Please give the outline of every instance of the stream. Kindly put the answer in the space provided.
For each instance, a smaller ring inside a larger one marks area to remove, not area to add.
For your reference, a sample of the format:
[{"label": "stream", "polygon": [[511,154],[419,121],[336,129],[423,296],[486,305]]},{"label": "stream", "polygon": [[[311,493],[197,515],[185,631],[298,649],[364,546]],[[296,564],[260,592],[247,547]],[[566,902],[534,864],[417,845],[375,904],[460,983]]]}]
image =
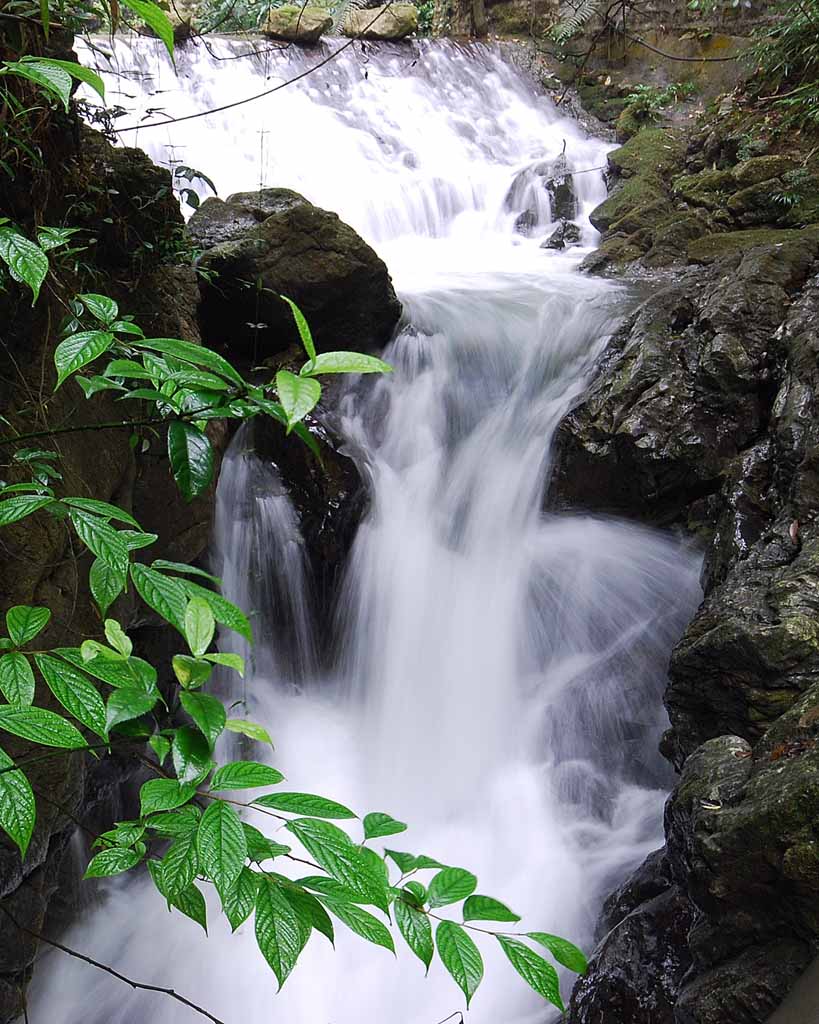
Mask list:
[{"label": "stream", "polygon": [[[563,116],[494,48],[424,41],[416,45],[348,48],[321,70],[254,103],[165,127],[143,127],[122,136],[164,165],[180,163],[207,173],[221,195],[264,187],[291,187],[352,225],[387,262],[406,315],[385,355],[396,373],[364,388],[351,381],[338,410],[343,434],[360,459],[373,499],[350,556],[335,622],[316,622],[297,518],[275,474],[236,436],[220,476],[212,560],[229,596],[251,610],[276,606],[292,625],[287,644],[257,614],[254,672],[234,691],[274,736],[275,752],[254,751],[285,772],[289,786],[339,799],[358,811],[385,810],[411,827],[385,844],[475,871],[480,888],[524,915],[524,928],[558,933],[590,949],[603,897],[662,840],[662,808],[672,777],[656,749],[666,721],[661,701],[669,652],[699,601],[699,554],[671,536],[609,519],[543,513],[552,438],[561,419],[582,395],[597,358],[630,299],[621,286],[576,272],[596,238],[587,215],[606,195],[601,169],[609,146]],[[230,1024],[437,1023],[463,1006],[460,994],[438,961],[428,975],[404,946],[396,958],[337,927],[336,950],[314,936],[281,994],[257,950],[251,922],[234,936],[209,897],[209,935],[174,912],[144,878],[111,881],[71,929],[65,942],[135,978],[182,992]],[[179,51],[177,76],[155,40],[116,41],[110,62],[81,45],[82,59],[106,72],[110,102],[129,109],[119,127],[183,116],[262,92],[306,69],[328,52],[284,51],[245,56],[252,44],[223,38]],[[76,1005],[87,1024],[190,1024],[201,1017],[162,996],[137,991],[58,953],[42,959],[28,1000],[31,1024],[76,1024]],[[491,940],[485,941],[486,977],[466,1017],[475,1024],[542,1024],[557,1017],[522,983]],[[556,225],[533,168],[555,161],[564,150],[575,177],[583,244],[562,253],[540,247]],[[337,670],[319,672],[313,650],[329,630],[336,636]],[[527,237],[514,230],[523,210],[534,209]]]}]

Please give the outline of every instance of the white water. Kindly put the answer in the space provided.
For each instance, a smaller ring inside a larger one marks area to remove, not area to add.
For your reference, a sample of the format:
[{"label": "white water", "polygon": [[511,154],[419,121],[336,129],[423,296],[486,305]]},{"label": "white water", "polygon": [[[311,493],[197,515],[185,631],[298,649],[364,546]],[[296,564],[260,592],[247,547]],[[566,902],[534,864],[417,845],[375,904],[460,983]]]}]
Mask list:
[{"label": "white water", "polygon": [[[230,593],[258,611],[256,674],[245,685],[249,716],[268,725],[278,745],[273,760],[294,787],[333,796],[360,811],[385,810],[411,823],[410,831],[383,844],[473,869],[480,888],[524,913],[524,927],[560,933],[588,946],[603,894],[660,841],[665,774],[655,748],[663,723],[661,700],[667,654],[699,598],[697,556],[669,538],[623,523],[541,513],[550,439],[562,416],[579,397],[623,298],[614,286],[576,274],[577,258],[538,248],[549,227],[545,214],[532,239],[517,237],[503,199],[520,169],[566,151],[576,169],[604,163],[605,144],[586,139],[491,51],[432,45],[374,55],[365,68],[350,50],[314,77],[263,101],[168,129],[181,161],[210,173],[221,193],[267,185],[295,187],[360,229],[386,259],[405,307],[407,325],[386,354],[397,369],[392,378],[347,394],[342,425],[372,484],[373,509],[360,529],[339,603],[339,669],[329,679],[316,676],[312,634],[330,626],[312,622],[297,523],[274,473],[236,441],[220,483],[215,556]],[[231,1024],[435,1023],[462,1006],[459,994],[438,963],[428,976],[404,948],[397,959],[338,930],[337,951],[315,936],[281,995],[256,951],[250,925],[233,937],[211,904],[211,938],[166,908],[147,883],[130,881],[111,887],[117,897],[75,925],[66,941],[142,981],[172,986]],[[32,1024],[75,1024],[79,1004],[86,1024],[190,1024],[197,1016],[163,997],[135,992],[75,961],[50,956],[40,971],[28,1010]],[[258,65],[241,59],[222,66],[202,51],[181,58],[178,84],[149,43],[132,56],[118,48],[120,70],[137,63],[161,96],[138,93],[138,104],[183,113],[258,92],[265,86]],[[487,976],[468,1017],[477,1024],[542,1022],[550,1015],[486,941]],[[579,175],[584,228],[588,211],[605,193],[599,173]],[[270,79],[289,77],[315,59],[290,54],[269,59]],[[162,156],[165,129],[152,129],[131,140]],[[235,54],[235,44],[220,43],[220,56]]]}]

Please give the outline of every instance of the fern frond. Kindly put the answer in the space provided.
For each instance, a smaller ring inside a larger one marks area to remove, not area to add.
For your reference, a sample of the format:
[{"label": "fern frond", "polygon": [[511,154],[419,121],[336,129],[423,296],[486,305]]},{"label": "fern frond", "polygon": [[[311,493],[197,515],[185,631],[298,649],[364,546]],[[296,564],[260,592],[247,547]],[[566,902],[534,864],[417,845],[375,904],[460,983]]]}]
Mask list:
[{"label": "fern frond", "polygon": [[603,6],[602,0],[574,0],[574,10],[554,26],[551,32],[552,38],[559,44],[563,44],[581,32],[585,26]]}]

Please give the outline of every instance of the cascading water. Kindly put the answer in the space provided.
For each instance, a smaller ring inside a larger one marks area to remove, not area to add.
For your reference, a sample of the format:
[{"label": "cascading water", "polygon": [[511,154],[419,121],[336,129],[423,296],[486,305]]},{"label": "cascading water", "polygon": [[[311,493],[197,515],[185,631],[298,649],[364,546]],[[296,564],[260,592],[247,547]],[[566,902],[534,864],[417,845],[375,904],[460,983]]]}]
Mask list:
[{"label": "cascading water", "polygon": [[[276,476],[237,439],[222,471],[215,543],[228,595],[256,609],[261,648],[246,690],[249,713],[276,735],[275,761],[295,789],[324,793],[362,810],[385,810],[411,823],[410,831],[386,844],[473,869],[488,892],[525,914],[525,924],[590,944],[602,894],[660,841],[665,774],[655,748],[663,723],[661,693],[669,650],[699,598],[697,555],[669,537],[624,523],[542,513],[550,440],[561,418],[581,394],[623,299],[618,287],[576,274],[576,258],[539,248],[552,216],[548,203],[535,211],[528,238],[513,230],[522,211],[507,196],[531,197],[531,176],[563,152],[577,171],[604,164],[606,144],[584,137],[492,50],[438,43],[371,51],[365,65],[350,49],[300,84],[232,112],[130,135],[161,161],[172,138],[173,158],[206,171],[223,193],[270,185],[293,187],[354,225],[386,258],[405,308],[405,326],[386,354],[396,373],[366,388],[351,387],[341,403],[342,429],[367,461],[373,505],[358,534],[341,599],[339,670],[334,678],[316,680],[307,586],[296,518]],[[212,903],[209,940],[187,919],[171,916],[147,881],[113,885],[116,896],[76,925],[68,942],[134,977],[184,992],[229,1023],[348,1024],[387,1019],[434,1024],[461,1006],[459,994],[438,963],[427,978],[406,949],[395,964],[385,951],[338,933],[336,951],[314,938],[281,995],[256,951],[251,925],[234,937]],[[245,44],[218,41],[180,56],[178,80],[153,43],[115,47],[119,70],[139,69],[133,84],[118,85],[137,114],[158,105],[177,116],[238,99],[298,73],[317,59],[292,52],[230,61]],[[160,996],[136,993],[72,960],[50,958],[40,971],[29,1009],[31,1020],[73,1024],[80,1001],[87,1024],[189,1024],[194,1014]],[[487,975],[469,1014],[478,1023],[545,1021],[550,1015],[487,941]],[[605,192],[599,171],[575,176],[586,243],[593,241],[586,214]]]}]

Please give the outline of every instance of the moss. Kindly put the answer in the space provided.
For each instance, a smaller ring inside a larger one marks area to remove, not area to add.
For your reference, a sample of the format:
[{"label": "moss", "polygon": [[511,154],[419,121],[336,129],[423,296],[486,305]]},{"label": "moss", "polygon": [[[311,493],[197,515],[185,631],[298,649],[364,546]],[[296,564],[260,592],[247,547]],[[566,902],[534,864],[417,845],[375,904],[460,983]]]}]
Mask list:
[{"label": "moss", "polygon": [[736,166],[733,170],[733,175],[738,185],[744,188],[762,183],[778,177],[795,167],[794,162],[790,157],[777,155],[756,156],[748,159]]},{"label": "moss", "polygon": [[814,225],[805,230],[771,229],[759,229],[707,235],[692,242],[688,248],[688,258],[691,263],[709,264],[728,256],[745,253],[756,247],[778,245],[808,237],[813,238],[819,237],[819,225]]},{"label": "moss", "polygon": [[615,173],[624,178],[648,176],[655,179],[667,176],[679,168],[683,161],[684,153],[683,146],[677,133],[660,128],[644,128],[623,146],[609,154],[609,163]]},{"label": "moss", "polygon": [[737,186],[732,173],[728,171],[707,169],[693,175],[683,175],[675,179],[672,186],[674,194],[685,202],[711,210],[715,210],[724,206],[727,196],[735,191]]},{"label": "moss", "polygon": [[591,213],[590,219],[593,225],[598,231],[607,231],[615,224],[642,207],[664,200],[664,196],[659,181],[643,178],[633,178],[627,180]]},{"label": "moss", "polygon": [[664,197],[653,199],[634,208],[629,208],[625,215],[611,225],[611,230],[629,235],[649,229],[654,229],[669,222],[673,219],[673,206]]}]

